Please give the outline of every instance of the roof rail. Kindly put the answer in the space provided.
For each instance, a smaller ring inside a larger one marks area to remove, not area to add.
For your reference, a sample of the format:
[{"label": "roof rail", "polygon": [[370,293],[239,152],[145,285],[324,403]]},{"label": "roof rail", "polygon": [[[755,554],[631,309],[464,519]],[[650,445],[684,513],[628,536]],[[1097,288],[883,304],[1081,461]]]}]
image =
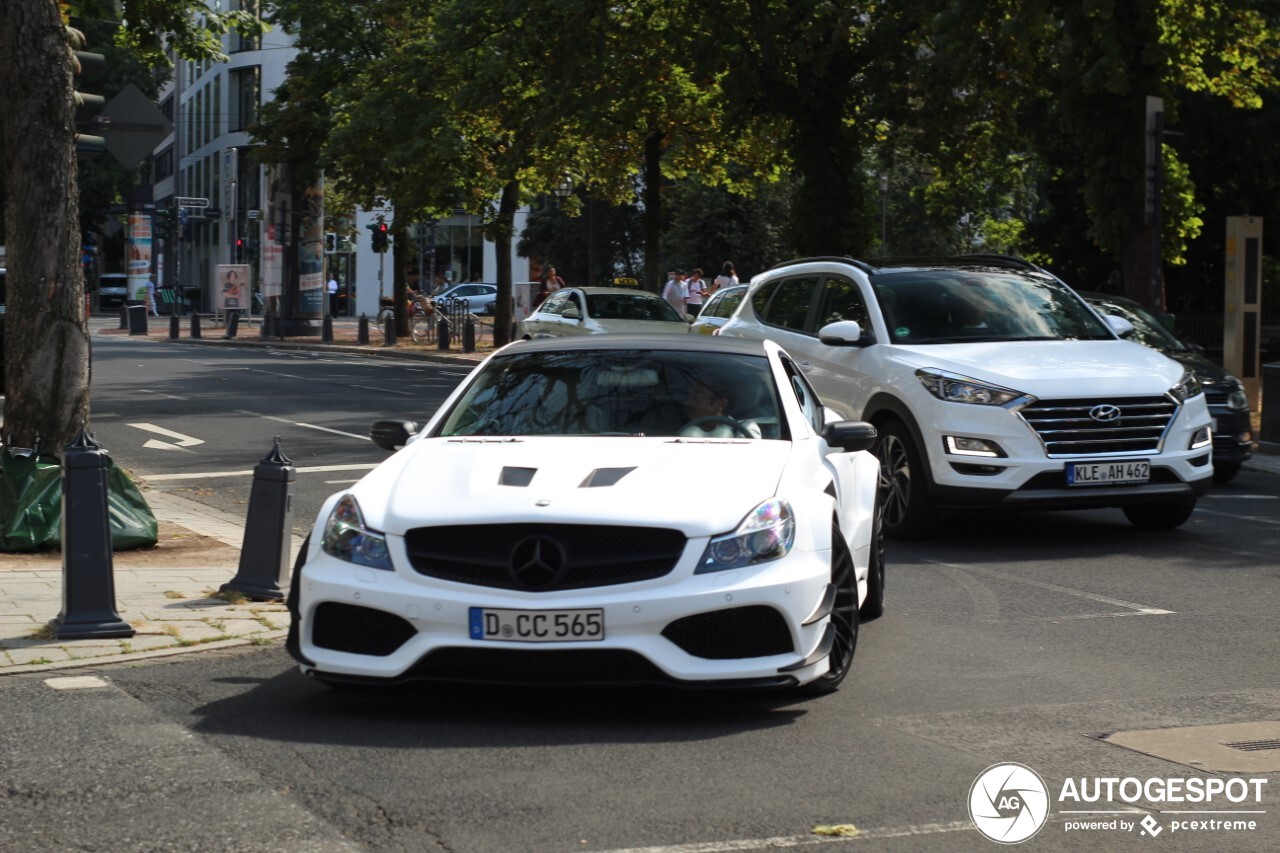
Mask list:
[{"label": "roof rail", "polygon": [[794,259],[780,262],[774,265],[770,269],[777,269],[781,267],[805,263],[820,262],[836,262],[848,264],[856,267],[866,273],[874,273],[874,267],[865,262],[848,255],[842,256],[818,256]]},{"label": "roof rail", "polygon": [[1009,255],[993,253],[973,253],[955,256],[951,259],[959,261],[978,262],[1004,267],[1035,271],[1041,271],[1038,266],[1022,258]]},{"label": "roof rail", "polygon": [[973,253],[971,254],[944,256],[903,256],[881,257],[868,259],[868,263],[877,268],[918,266],[922,267],[946,265],[950,266],[979,264],[1014,269],[1033,271],[1042,271],[1039,267],[1026,260],[1014,256],[991,253]]}]

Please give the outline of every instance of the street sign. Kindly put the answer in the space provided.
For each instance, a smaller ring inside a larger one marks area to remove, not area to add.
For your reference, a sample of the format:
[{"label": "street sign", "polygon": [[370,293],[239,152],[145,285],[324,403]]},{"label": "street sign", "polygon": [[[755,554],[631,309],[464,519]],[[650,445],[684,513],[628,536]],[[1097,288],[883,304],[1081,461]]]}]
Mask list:
[{"label": "street sign", "polygon": [[174,197],[175,204],[179,207],[206,208],[209,207],[210,202],[208,198],[188,197]]},{"label": "street sign", "polygon": [[246,211],[247,218],[251,220],[255,220],[259,219],[261,215],[261,211],[257,209],[252,209]]},{"label": "street sign", "polygon": [[104,135],[107,149],[121,165],[128,169],[136,169],[172,131],[172,123],[135,84],[130,83],[105,106],[100,117],[105,123]]}]

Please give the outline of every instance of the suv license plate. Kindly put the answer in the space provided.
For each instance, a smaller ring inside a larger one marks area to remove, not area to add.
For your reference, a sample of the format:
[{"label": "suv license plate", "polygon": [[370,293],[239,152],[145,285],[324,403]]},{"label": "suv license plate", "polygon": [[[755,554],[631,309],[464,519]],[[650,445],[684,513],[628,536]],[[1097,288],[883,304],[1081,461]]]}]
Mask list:
[{"label": "suv license plate", "polygon": [[469,611],[469,633],[472,640],[499,640],[519,642],[554,642],[597,641],[604,639],[603,609],[545,610],[519,610],[471,607]]},{"label": "suv license plate", "polygon": [[1144,460],[1138,461],[1123,461],[1088,463],[1068,463],[1065,468],[1066,479],[1069,486],[1141,484],[1149,481],[1150,475],[1149,461]]}]

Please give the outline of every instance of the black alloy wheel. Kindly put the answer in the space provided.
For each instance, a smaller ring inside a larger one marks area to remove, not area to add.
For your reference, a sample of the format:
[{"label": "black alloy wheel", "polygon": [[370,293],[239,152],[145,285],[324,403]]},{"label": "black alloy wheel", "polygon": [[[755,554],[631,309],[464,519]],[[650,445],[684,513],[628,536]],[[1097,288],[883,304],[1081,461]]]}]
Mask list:
[{"label": "black alloy wheel", "polygon": [[1196,502],[1192,500],[1187,502],[1177,503],[1135,504],[1122,507],[1123,512],[1132,525],[1142,530],[1161,531],[1175,529],[1187,521],[1194,511]]},{"label": "black alloy wheel", "polygon": [[833,523],[832,532],[831,582],[835,587],[835,599],[829,619],[834,632],[834,641],[828,659],[828,672],[803,687],[808,693],[825,694],[836,691],[850,671],[856,648],[859,628],[858,595],[855,565],[840,529]]},{"label": "black alloy wheel", "polygon": [[879,501],[883,514],[883,524],[887,536],[899,539],[922,539],[930,532],[928,525],[934,513],[928,490],[924,464],[905,425],[896,420],[890,420],[878,428],[880,437],[876,447],[876,455],[880,462]]}]

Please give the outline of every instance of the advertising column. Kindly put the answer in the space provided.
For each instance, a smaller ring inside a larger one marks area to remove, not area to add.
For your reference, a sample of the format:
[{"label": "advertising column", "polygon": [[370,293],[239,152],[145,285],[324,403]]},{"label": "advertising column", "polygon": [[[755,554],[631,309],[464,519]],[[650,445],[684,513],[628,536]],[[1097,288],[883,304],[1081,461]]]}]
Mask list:
[{"label": "advertising column", "polygon": [[326,297],[324,274],[324,202],[322,185],[308,187],[304,194],[301,227],[299,281],[300,297],[299,314],[302,318],[319,320],[323,317]]},{"label": "advertising column", "polygon": [[147,304],[148,298],[148,289],[147,284],[151,276],[152,250],[152,223],[150,215],[143,213],[129,213],[129,221],[127,259],[127,271],[128,302]]}]

